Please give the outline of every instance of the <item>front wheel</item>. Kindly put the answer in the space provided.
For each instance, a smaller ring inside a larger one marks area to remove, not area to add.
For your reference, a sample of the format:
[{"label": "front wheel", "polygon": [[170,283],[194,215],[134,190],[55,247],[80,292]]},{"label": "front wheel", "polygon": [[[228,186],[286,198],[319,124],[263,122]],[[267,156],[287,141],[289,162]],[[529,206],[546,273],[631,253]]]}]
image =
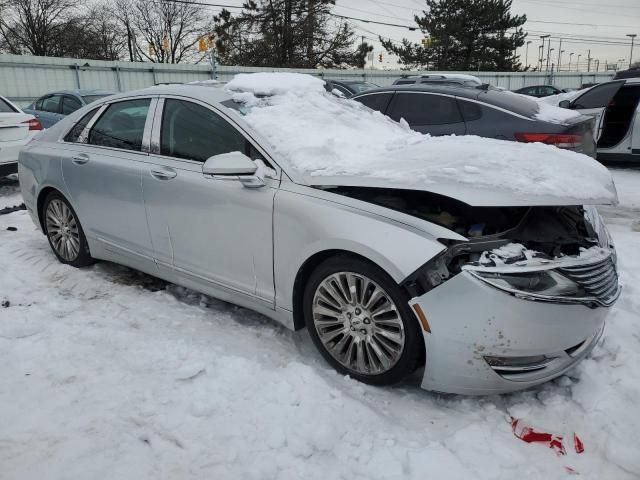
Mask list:
[{"label": "front wheel", "polygon": [[94,261],[90,255],[89,248],[83,230],[75,212],[66,199],[57,192],[52,192],[46,197],[43,208],[45,233],[54,253],[60,262],[77,267],[91,265]]},{"label": "front wheel", "polygon": [[362,259],[346,256],[336,256],[322,263],[312,274],[306,286],[304,297],[304,311],[305,321],[314,343],[328,362],[338,371],[370,384],[383,385],[397,383],[416,369],[423,357],[424,345],[418,324],[408,305],[408,295],[380,268]]}]

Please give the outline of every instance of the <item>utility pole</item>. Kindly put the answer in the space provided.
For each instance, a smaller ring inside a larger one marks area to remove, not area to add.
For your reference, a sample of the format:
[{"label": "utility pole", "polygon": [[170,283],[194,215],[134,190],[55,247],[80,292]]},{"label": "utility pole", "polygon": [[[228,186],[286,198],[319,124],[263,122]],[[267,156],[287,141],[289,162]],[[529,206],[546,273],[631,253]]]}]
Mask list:
[{"label": "utility pole", "polygon": [[561,61],[561,55],[563,51],[562,48],[562,38],[560,38],[559,43],[558,56],[557,65],[557,69],[558,73],[560,71]]},{"label": "utility pole", "polygon": [[599,59],[597,59],[595,60],[596,66],[596,74],[599,70]]},{"label": "utility pole", "polygon": [[551,46],[550,48],[551,40],[550,38],[549,41],[547,49],[548,49],[547,54],[547,58],[546,71],[548,71],[549,70],[550,60]]},{"label": "utility pole", "polygon": [[541,51],[540,58],[540,72],[542,69],[543,60],[544,54],[544,47],[545,39],[550,37],[550,35],[546,34],[548,35],[541,35],[540,37],[542,41]]},{"label": "utility pole", "polygon": [[588,51],[588,59],[587,57],[588,66],[587,64],[588,70],[586,71],[590,72],[590,70],[591,62],[592,58],[590,54],[590,48]]},{"label": "utility pole", "polygon": [[637,35],[635,34],[627,34],[626,36],[630,37],[631,39],[631,47],[629,63],[629,68],[631,68],[633,61],[633,57],[634,41]]}]

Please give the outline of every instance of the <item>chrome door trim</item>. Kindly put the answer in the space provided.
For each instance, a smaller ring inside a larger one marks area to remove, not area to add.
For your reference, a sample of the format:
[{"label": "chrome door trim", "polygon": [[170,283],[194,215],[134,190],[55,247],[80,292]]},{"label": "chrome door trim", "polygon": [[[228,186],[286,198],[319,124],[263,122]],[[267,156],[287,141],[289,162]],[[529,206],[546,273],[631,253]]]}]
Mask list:
[{"label": "chrome door trim", "polygon": [[150,151],[150,140],[152,131],[152,127],[156,110],[157,109],[158,99],[157,97],[151,97],[150,102],[149,108],[145,122],[143,133],[141,148],[141,152],[148,154]]},{"label": "chrome door trim", "polygon": [[[79,136],[77,142],[64,142],[66,143],[87,144],[89,132],[91,129],[107,108],[109,104],[104,104],[98,108],[98,110],[87,124]],[[68,131],[66,131],[62,138],[68,134]],[[69,131],[73,128],[74,124]]]},{"label": "chrome door trim", "polygon": [[160,137],[161,129],[162,117],[164,109],[165,98],[157,98],[156,107],[154,112],[152,124],[150,134],[150,146],[149,153],[156,155],[160,155]]}]

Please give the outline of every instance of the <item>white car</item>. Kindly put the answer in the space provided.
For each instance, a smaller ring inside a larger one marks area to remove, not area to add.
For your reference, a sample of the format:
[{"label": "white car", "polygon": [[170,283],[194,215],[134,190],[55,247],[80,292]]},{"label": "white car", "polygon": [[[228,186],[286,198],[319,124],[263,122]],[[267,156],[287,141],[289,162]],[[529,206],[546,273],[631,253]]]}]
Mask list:
[{"label": "white car", "polygon": [[17,172],[17,165],[18,155],[21,148],[28,143],[35,134],[43,129],[42,125],[39,120],[32,115],[24,113],[21,109],[4,97],[0,96],[0,177],[4,176]]}]

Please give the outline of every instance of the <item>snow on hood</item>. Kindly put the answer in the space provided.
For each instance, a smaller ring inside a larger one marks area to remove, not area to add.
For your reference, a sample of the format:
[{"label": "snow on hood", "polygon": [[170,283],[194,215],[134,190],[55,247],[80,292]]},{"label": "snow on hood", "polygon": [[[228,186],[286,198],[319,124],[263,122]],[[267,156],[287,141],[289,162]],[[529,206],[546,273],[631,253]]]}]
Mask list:
[{"label": "snow on hood", "polygon": [[[405,122],[397,123],[355,101],[342,99],[325,92],[322,80],[308,75],[287,73],[238,74],[227,86],[237,100],[249,107],[245,120],[270,142],[275,152],[283,157],[312,185],[331,184],[371,185],[430,191],[447,195],[470,204],[540,205],[593,204],[615,203],[618,199],[609,170],[588,156],[542,144],[527,144],[469,136],[453,136],[433,137],[413,131]],[[270,95],[260,99],[255,95]]]}]

